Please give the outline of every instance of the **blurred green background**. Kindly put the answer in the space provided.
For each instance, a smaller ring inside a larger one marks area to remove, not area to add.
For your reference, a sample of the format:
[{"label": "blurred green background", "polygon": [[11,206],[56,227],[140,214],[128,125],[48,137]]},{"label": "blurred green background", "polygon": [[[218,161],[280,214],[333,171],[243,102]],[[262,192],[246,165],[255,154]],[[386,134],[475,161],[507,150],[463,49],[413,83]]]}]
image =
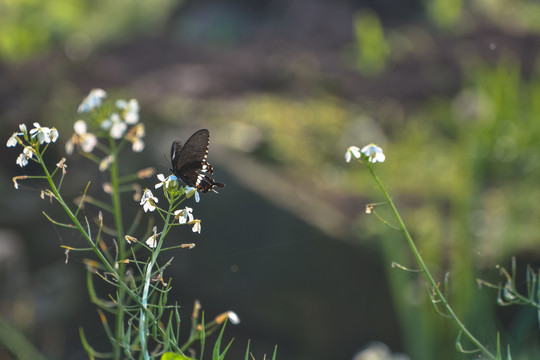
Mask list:
[{"label": "blurred green background", "polygon": [[[58,127],[62,144],[70,137],[78,103],[94,86],[106,89],[111,98],[137,98],[141,104],[141,119],[147,127],[146,150],[141,154],[125,154],[124,174],[150,165],[167,174],[169,145],[175,139],[184,141],[195,130],[205,127],[211,130],[210,160],[216,169],[216,179],[228,185],[219,195],[205,194],[194,213],[203,220],[202,235],[193,236],[189,230],[175,233],[184,242],[196,242],[196,249],[177,253],[167,276],[173,277],[173,298],[183,306],[186,330],[194,299],[199,299],[209,318],[229,309],[238,312],[242,324],[228,327],[227,336],[235,339],[230,359],[242,357],[249,338],[256,359],[271,352],[277,343],[279,359],[350,359],[376,341],[413,359],[471,359],[455,351],[456,326],[434,313],[422,278],[391,267],[392,262],[415,267],[401,234],[364,213],[364,204],[383,200],[366,170],[357,164],[345,164],[343,155],[347,146],[376,143],[384,148],[388,161],[377,167],[429,265],[442,282],[448,271],[450,300],[463,321],[493,350],[498,330],[516,359],[540,359],[537,315],[531,308],[497,308],[495,291],[475,287],[477,277],[501,283],[495,264],[508,266],[511,256],[516,256],[521,269],[528,263],[539,266],[540,168],[540,3],[530,0],[319,1],[297,0],[266,1],[0,0],[0,125],[6,141],[20,123]],[[59,208],[39,198],[40,181],[26,181],[15,191],[11,177],[36,172],[36,167],[20,168],[14,163],[19,152],[4,147],[1,152],[0,283],[0,308],[3,319],[21,330],[50,359],[79,359],[85,357],[77,333],[80,325],[98,350],[107,348],[94,306],[87,301],[83,257],[73,253],[67,266],[60,245],[82,245],[81,237],[48,224],[41,211],[60,216]],[[93,181],[92,194],[103,196],[99,183],[107,179],[80,156],[69,157],[66,196],[80,196],[89,178]],[[51,165],[65,154],[62,145],[50,147]],[[0,359],[13,358],[0,344]],[[126,223],[139,207],[126,210]],[[152,187],[155,179],[140,182],[143,187]]]}]

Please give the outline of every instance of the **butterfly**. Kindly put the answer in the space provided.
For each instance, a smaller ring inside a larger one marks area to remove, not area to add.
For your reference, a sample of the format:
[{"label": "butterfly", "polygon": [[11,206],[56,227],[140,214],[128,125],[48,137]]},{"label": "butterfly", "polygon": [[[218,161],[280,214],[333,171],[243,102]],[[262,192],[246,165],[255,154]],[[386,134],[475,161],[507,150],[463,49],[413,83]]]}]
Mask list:
[{"label": "butterfly", "polygon": [[214,187],[224,188],[225,184],[214,181],[209,175],[213,174],[213,166],[207,162],[207,158],[209,145],[209,131],[206,129],[201,129],[194,133],[186,142],[183,146],[177,141],[173,142],[171,148],[171,161],[172,167],[170,170],[176,177],[180,179],[189,186],[194,187],[201,192],[205,193],[211,190],[217,193]]}]

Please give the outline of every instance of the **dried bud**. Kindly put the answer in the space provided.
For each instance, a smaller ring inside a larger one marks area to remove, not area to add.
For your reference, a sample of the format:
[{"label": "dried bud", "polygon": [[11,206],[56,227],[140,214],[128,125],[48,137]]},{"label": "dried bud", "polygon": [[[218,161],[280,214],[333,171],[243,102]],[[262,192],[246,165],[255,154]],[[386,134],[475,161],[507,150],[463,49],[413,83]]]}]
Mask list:
[{"label": "dried bud", "polygon": [[155,168],[151,167],[147,167],[149,168],[142,169],[137,172],[137,175],[139,179],[149,178],[155,174]]}]

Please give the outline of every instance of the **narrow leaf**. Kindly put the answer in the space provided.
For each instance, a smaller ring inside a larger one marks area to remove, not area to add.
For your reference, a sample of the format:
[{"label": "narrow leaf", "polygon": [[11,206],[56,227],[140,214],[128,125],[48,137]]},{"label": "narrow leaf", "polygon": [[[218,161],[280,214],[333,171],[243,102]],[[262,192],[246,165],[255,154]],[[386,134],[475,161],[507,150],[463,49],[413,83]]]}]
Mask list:
[{"label": "narrow leaf", "polygon": [[250,344],[250,340],[248,340],[248,342],[247,346],[244,360],[249,360],[249,354]]}]

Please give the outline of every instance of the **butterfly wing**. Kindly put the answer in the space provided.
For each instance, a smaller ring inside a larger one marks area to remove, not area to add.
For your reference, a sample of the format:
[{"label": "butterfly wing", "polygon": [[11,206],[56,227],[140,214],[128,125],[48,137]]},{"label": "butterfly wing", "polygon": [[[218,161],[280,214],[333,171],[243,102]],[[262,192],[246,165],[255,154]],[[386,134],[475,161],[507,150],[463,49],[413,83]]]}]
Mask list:
[{"label": "butterfly wing", "polygon": [[206,129],[202,129],[193,134],[186,142],[183,147],[179,141],[173,142],[171,149],[171,160],[174,169],[180,169],[185,164],[192,162],[199,162],[206,158],[208,152],[209,142],[209,131]]},{"label": "butterfly wing", "polygon": [[208,192],[215,186],[223,188],[224,184],[216,182],[208,175],[213,173],[213,167],[207,162],[207,158],[209,145],[209,131],[205,128],[194,133],[186,142],[183,146],[177,141],[173,142],[171,149],[171,154],[172,172],[189,186],[195,187],[204,193]]}]

